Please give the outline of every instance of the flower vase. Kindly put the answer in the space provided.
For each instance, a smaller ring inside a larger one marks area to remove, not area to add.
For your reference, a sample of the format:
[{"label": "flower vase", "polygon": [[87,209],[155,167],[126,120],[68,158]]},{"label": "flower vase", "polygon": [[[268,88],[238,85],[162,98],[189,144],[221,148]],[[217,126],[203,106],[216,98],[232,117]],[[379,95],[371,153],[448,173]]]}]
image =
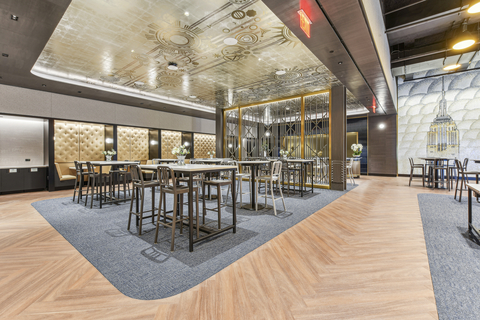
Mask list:
[{"label": "flower vase", "polygon": [[267,151],[264,151],[264,156],[266,159],[267,155]]},{"label": "flower vase", "polygon": [[178,161],[178,165],[185,165],[185,157],[187,156],[177,156]]},{"label": "flower vase", "polygon": [[213,155],[210,155],[210,159],[213,159]]},{"label": "flower vase", "polygon": [[354,158],[356,158],[360,157],[360,153],[359,155],[353,155]]},{"label": "flower vase", "polygon": [[106,161],[112,161],[112,156],[106,155],[105,158],[106,156]]}]

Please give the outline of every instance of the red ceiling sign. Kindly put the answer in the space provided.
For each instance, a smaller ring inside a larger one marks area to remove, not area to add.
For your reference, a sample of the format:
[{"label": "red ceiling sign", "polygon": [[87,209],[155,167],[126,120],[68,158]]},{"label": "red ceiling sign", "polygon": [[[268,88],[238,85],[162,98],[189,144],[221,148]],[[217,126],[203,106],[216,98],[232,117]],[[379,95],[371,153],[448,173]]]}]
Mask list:
[{"label": "red ceiling sign", "polygon": [[313,23],[302,8],[301,10],[297,11],[299,15],[300,21],[300,28],[304,31],[306,35],[310,38],[310,25]]}]

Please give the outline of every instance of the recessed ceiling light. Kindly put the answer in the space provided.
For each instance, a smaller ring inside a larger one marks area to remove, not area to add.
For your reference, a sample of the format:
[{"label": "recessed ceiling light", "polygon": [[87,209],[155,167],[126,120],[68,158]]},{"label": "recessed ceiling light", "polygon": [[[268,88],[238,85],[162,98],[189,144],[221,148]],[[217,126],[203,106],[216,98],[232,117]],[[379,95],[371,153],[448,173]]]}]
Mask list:
[{"label": "recessed ceiling light", "polygon": [[139,86],[143,86],[145,83],[141,81],[137,81],[135,82],[134,83],[134,84]]},{"label": "recessed ceiling light", "polygon": [[452,64],[454,65],[449,65],[444,67],[443,70],[447,70],[448,71],[450,70],[454,70],[462,66],[459,64]]},{"label": "recessed ceiling light", "polygon": [[279,70],[275,72],[277,76],[278,75],[282,75],[286,74],[286,71],[284,70]]},{"label": "recessed ceiling light", "polygon": [[477,3],[469,7],[468,12],[469,13],[473,14],[474,13],[479,13],[480,11],[480,2]]},{"label": "recessed ceiling light", "polygon": [[11,20],[18,21],[18,16],[11,14]]},{"label": "recessed ceiling light", "polygon": [[46,84],[42,84],[42,87],[46,87]]},{"label": "recessed ceiling light", "polygon": [[5,57],[9,57],[9,54],[6,53],[2,53],[2,56]]},{"label": "recessed ceiling light", "polygon": [[132,52],[134,52],[133,48],[131,51]]},{"label": "recessed ceiling light", "polygon": [[193,99],[197,98],[197,96],[193,95],[188,96]]},{"label": "recessed ceiling light", "polygon": [[383,123],[379,124],[379,128],[382,129],[386,128],[385,127],[385,125],[386,124]]},{"label": "recessed ceiling light", "polygon": [[261,61],[263,59],[260,58],[257,60]]},{"label": "recessed ceiling light", "polygon": [[341,61],[337,63],[339,64],[340,65],[344,62]]},{"label": "recessed ceiling light", "polygon": [[187,10],[184,14],[185,16],[189,16],[189,12]]},{"label": "recessed ceiling light", "polygon": [[78,93],[82,93],[82,91],[78,91]]},{"label": "recessed ceiling light", "polygon": [[237,39],[233,38],[225,38],[223,42],[227,45],[236,45],[238,43]]},{"label": "recessed ceiling light", "polygon": [[168,67],[166,67],[170,70],[171,70],[175,71],[179,69],[178,68],[177,64],[173,62],[169,62],[168,65]]}]

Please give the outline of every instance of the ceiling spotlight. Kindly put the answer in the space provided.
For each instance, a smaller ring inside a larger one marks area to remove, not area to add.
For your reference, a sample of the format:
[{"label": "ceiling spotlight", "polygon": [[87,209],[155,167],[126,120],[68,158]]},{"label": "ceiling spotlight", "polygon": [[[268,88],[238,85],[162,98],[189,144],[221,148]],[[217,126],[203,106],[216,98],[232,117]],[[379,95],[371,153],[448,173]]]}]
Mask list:
[{"label": "ceiling spotlight", "polygon": [[132,53],[135,52],[133,49],[131,51]]},{"label": "ceiling spotlight", "polygon": [[450,70],[454,70],[462,66],[459,64],[452,64],[454,65],[449,65],[444,67],[443,70],[449,71]]},{"label": "ceiling spotlight", "polygon": [[133,83],[138,86],[143,86],[145,83],[141,81],[137,81]]},{"label": "ceiling spotlight", "polygon": [[477,3],[469,7],[469,10],[468,8],[467,12],[472,14],[477,13],[479,13],[480,11],[480,2]]},{"label": "ceiling spotlight", "polygon": [[9,57],[9,54],[6,53],[2,53],[2,56],[5,57]]},{"label": "ceiling spotlight", "polygon": [[46,87],[46,84],[42,84],[42,87]]},{"label": "ceiling spotlight", "polygon": [[223,42],[227,45],[236,45],[238,43],[237,39],[233,38],[225,38]]},{"label": "ceiling spotlight", "polygon": [[189,16],[189,12],[187,10],[184,14],[185,16]]},{"label": "ceiling spotlight", "polygon": [[278,75],[282,75],[286,74],[286,71],[284,70],[279,70],[275,72],[277,76]]},{"label": "ceiling spotlight", "polygon": [[261,61],[261,58],[258,58],[259,61]]},{"label": "ceiling spotlight", "polygon": [[231,144],[232,143],[228,144],[228,148],[232,148],[234,146]]},{"label": "ceiling spotlight", "polygon": [[340,65],[344,62],[341,61],[339,61],[338,64]]},{"label": "ceiling spotlight", "polygon": [[166,67],[170,70],[171,70],[175,71],[179,69],[178,68],[177,64],[173,62],[169,62],[168,65],[168,67]]},{"label": "ceiling spotlight", "polygon": [[466,18],[462,24],[462,32],[457,36],[453,39],[453,44],[452,48],[456,50],[461,50],[469,47],[475,44],[477,40],[475,36],[471,34],[468,30],[467,20]]},{"label": "ceiling spotlight", "polygon": [[194,99],[198,97],[194,95],[190,95],[189,98]]},{"label": "ceiling spotlight", "polygon": [[385,127],[385,125],[386,124],[383,123],[379,124],[379,128],[382,129],[386,128]]},{"label": "ceiling spotlight", "polygon": [[18,21],[18,16],[11,14],[11,20]]}]

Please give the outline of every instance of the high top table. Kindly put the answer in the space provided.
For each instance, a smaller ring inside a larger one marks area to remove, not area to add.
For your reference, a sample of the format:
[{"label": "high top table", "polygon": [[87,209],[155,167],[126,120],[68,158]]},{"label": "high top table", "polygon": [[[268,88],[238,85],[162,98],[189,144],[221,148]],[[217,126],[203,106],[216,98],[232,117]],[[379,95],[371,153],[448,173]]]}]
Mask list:
[{"label": "high top table", "polygon": [[[161,165],[163,166],[167,166],[172,169],[176,173],[188,175],[189,179],[188,184],[189,189],[188,198],[189,233],[189,251],[193,252],[193,244],[231,229],[233,229],[233,233],[236,233],[236,205],[235,201],[236,185],[234,182],[236,178],[236,166],[222,165],[205,165],[187,164],[185,165]],[[193,174],[208,173],[220,172],[223,171],[232,171],[232,186],[231,190],[232,194],[233,207],[232,212],[233,220],[232,224],[219,230],[213,231],[211,229],[203,228],[201,229],[208,234],[193,240],[193,226]],[[151,170],[157,170],[158,165],[140,165],[140,169]]]},{"label": "high top table", "polygon": [[304,190],[305,186],[304,172],[307,172],[306,167],[307,165],[312,164],[311,177],[312,185],[311,192],[314,193],[314,189],[313,178],[314,177],[313,173],[313,164],[315,160],[313,159],[287,159],[287,166],[289,162],[290,163],[300,163],[300,183],[299,187],[300,189],[301,197],[303,197]]},{"label": "high top table", "polygon": [[472,199],[473,195],[472,194],[474,191],[477,195],[480,194],[480,184],[472,184],[468,183],[466,184],[468,191],[468,230],[471,235],[478,241],[480,241],[480,231],[473,225],[472,210]]},{"label": "high top table", "polygon": [[206,159],[195,159],[192,161],[197,162],[202,162],[208,164],[219,164],[226,160],[222,158],[208,158]]},{"label": "high top table", "polygon": [[[102,168],[105,166],[114,166],[127,165],[138,164],[138,162],[132,161],[88,161],[91,163],[96,167],[99,167],[99,171],[100,177],[102,174]],[[128,198],[120,199],[115,198],[113,194],[114,194],[114,191],[113,192],[110,196],[110,200],[107,201],[107,197],[106,195],[107,191],[106,188],[106,184],[105,187],[101,182],[100,189],[99,206],[101,210],[103,202],[104,203],[115,203],[123,201],[129,200]],[[82,165],[87,163],[87,161],[79,161],[78,163],[82,164]],[[103,195],[105,195],[105,201],[103,201]],[[103,192],[103,188],[104,186],[104,191]]]},{"label": "high top table", "polygon": [[[434,162],[434,166],[438,166],[442,164],[446,161],[448,167],[448,162],[452,160],[456,160],[454,158],[438,157],[420,157],[419,159],[423,160],[427,162],[428,161]],[[438,170],[434,170],[434,174],[433,181],[438,181]],[[438,182],[435,182],[434,184],[434,188],[438,188]],[[427,173],[426,167],[425,170]]]},{"label": "high top table", "polygon": [[[256,182],[255,180],[256,176],[256,172],[258,168],[259,165],[265,164],[269,164],[271,162],[267,160],[259,161],[256,160],[252,161],[247,161],[242,161],[236,162],[240,165],[244,166],[248,166],[250,167],[251,177],[251,188],[250,192],[251,196],[251,201],[250,205],[243,207],[243,208],[251,210],[255,210],[256,206],[256,201],[257,201],[255,192],[256,188]],[[263,210],[264,206],[260,204],[259,203],[258,207]]]}]

